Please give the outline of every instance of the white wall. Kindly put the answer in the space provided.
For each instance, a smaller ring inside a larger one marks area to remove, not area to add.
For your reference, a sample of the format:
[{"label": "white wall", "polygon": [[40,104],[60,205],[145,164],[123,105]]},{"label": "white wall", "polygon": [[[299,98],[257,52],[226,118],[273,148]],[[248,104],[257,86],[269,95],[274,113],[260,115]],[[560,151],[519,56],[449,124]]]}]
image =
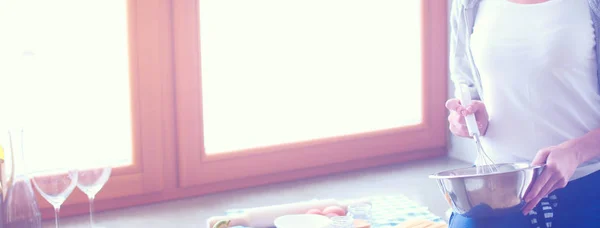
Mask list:
[{"label": "white wall", "polygon": [[[457,137],[450,134],[448,146],[449,156],[457,159],[462,160],[470,162],[474,161],[477,153],[474,143],[469,139]],[[453,97],[454,92],[454,88],[451,80],[449,80],[448,91],[448,98]],[[452,0],[448,0],[448,5],[450,9]]]}]

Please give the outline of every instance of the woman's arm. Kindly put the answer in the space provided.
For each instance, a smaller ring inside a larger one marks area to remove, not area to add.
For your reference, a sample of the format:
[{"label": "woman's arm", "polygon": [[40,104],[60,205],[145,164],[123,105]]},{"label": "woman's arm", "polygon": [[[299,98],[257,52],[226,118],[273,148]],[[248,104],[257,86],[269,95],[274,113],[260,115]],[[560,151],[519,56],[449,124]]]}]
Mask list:
[{"label": "woman's arm", "polygon": [[600,129],[596,129],[588,133],[581,137],[564,142],[559,145],[553,146],[540,150],[537,154],[532,163],[534,165],[539,165],[546,164],[546,166],[525,196],[526,205],[523,210],[523,213],[526,214],[537,205],[541,198],[546,196],[555,190],[565,187],[574,173],[578,166],[584,163],[600,156]]},{"label": "woman's arm", "polygon": [[579,164],[582,164],[593,159],[600,157],[600,129],[596,129],[586,134],[582,137],[571,140],[566,144],[570,144],[570,146],[576,153]]},{"label": "woman's arm", "polygon": [[[474,85],[474,81],[471,68],[467,54],[467,50],[468,46],[466,42],[467,27],[466,21],[464,21],[465,12],[462,9],[461,0],[453,0],[452,2],[450,14],[450,35],[449,58],[449,62],[450,78],[455,84],[462,81],[467,82],[471,89],[471,97],[474,99],[480,99],[476,89]],[[455,97],[459,97],[458,94],[459,90],[455,89]]]}]

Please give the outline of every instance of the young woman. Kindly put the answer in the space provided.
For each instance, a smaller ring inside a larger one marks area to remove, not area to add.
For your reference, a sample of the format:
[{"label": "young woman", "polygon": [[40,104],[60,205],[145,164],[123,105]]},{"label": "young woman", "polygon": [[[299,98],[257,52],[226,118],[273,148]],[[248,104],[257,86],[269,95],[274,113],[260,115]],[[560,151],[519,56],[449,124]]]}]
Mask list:
[{"label": "young woman", "polygon": [[508,227],[512,228],[531,227],[600,227],[600,143],[600,90],[598,65],[600,45],[600,0],[453,0],[451,12],[451,39],[450,62],[452,82],[467,82],[472,88],[472,95],[479,99],[468,107],[463,107],[457,99],[449,99],[446,105],[450,112],[449,118],[450,130],[457,136],[468,137],[463,116],[474,113],[485,136],[481,138],[483,147],[496,163],[513,162],[529,162],[533,164],[546,164],[546,167],[525,197],[526,204],[522,210],[501,218],[472,219],[453,213],[449,227]]}]

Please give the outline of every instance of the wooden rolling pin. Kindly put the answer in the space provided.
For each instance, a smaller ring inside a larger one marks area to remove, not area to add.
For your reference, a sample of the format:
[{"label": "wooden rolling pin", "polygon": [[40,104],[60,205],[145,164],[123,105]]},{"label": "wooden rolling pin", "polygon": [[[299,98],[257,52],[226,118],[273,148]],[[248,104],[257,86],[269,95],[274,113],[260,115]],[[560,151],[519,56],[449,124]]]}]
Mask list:
[{"label": "wooden rolling pin", "polygon": [[370,203],[370,201],[366,199],[340,201],[332,199],[325,200],[302,202],[293,203],[261,207],[249,209],[242,214],[231,216],[216,216],[212,217],[207,220],[207,227],[212,228],[217,221],[230,220],[229,227],[238,226],[242,226],[256,228],[267,228],[274,227],[274,220],[280,216],[294,214],[303,214],[312,209],[317,209],[322,210],[330,206],[341,206],[346,212],[348,205],[356,203]]}]

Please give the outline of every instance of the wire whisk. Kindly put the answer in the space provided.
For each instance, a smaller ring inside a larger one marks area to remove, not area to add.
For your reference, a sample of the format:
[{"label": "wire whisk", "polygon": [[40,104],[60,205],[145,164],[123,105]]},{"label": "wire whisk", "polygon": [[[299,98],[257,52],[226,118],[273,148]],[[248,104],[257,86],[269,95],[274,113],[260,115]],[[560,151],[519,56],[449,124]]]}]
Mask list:
[{"label": "wire whisk", "polygon": [[[481,135],[474,114],[471,114],[467,116],[466,115],[465,120],[469,134],[474,140],[476,145],[477,151],[477,157],[475,161],[476,170],[477,174],[482,174],[493,173],[498,172],[498,168],[490,157],[486,153],[483,148],[481,144],[480,137]],[[468,85],[463,82],[458,84],[460,91],[460,95],[461,105],[466,106],[471,105],[471,97]]]},{"label": "wire whisk", "polygon": [[499,172],[497,167],[493,161],[486,153],[483,148],[479,139],[479,135],[475,134],[474,133],[473,138],[477,147],[477,156],[475,162],[476,170],[477,174],[483,174]]}]

